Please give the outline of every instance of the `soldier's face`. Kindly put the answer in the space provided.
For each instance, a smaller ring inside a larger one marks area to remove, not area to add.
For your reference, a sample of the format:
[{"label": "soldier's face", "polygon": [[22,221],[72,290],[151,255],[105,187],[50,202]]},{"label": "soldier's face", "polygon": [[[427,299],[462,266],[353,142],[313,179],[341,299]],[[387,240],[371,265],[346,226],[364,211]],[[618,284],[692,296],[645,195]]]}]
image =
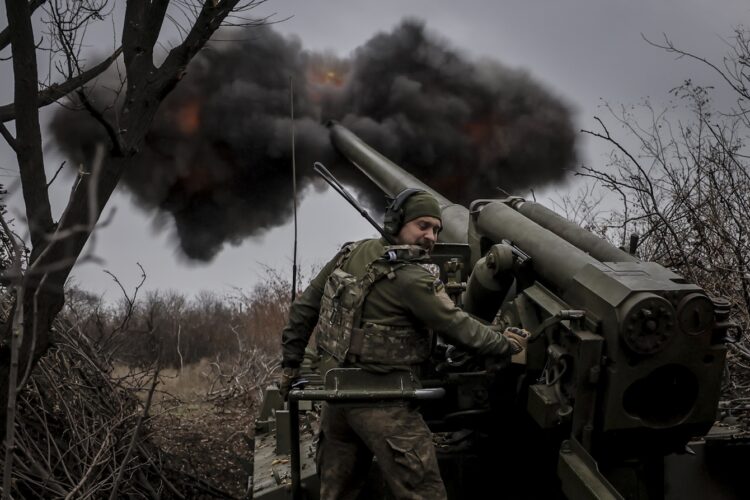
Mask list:
[{"label": "soldier's face", "polygon": [[418,245],[431,252],[437,240],[439,232],[442,228],[440,220],[434,217],[428,216],[423,216],[412,220],[403,225],[398,235],[398,240],[399,244],[414,245]]}]

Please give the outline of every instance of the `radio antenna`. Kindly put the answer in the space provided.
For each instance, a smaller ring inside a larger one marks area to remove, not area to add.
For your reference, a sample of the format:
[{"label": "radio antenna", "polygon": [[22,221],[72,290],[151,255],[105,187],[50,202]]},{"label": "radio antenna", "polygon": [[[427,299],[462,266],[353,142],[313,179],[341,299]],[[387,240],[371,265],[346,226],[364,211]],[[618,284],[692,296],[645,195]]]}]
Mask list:
[{"label": "radio antenna", "polygon": [[292,282],[291,291],[291,301],[295,302],[297,293],[297,258],[298,236],[297,209],[297,196],[296,173],[295,144],[294,106],[293,103],[294,98],[293,89],[293,77],[290,75],[290,105],[291,127],[291,143],[292,165],[292,178],[293,200],[293,221],[294,227],[293,250]]}]

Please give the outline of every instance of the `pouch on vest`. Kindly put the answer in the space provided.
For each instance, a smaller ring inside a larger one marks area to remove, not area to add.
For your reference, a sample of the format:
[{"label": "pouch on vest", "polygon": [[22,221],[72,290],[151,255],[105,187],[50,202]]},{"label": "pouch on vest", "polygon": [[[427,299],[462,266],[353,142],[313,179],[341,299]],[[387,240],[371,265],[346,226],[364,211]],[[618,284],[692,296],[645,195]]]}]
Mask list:
[{"label": "pouch on vest", "polygon": [[397,364],[411,365],[421,363],[429,357],[432,345],[430,332],[426,330],[416,330],[411,327],[398,327],[375,324],[367,322],[360,328],[354,328],[352,335],[350,354],[356,354],[359,362],[366,363]]},{"label": "pouch on vest", "polygon": [[321,300],[317,339],[319,347],[340,361],[344,360],[350,345],[352,331],[354,324],[357,307],[362,290],[360,282],[353,276],[340,269],[335,269],[331,274],[326,282]]}]

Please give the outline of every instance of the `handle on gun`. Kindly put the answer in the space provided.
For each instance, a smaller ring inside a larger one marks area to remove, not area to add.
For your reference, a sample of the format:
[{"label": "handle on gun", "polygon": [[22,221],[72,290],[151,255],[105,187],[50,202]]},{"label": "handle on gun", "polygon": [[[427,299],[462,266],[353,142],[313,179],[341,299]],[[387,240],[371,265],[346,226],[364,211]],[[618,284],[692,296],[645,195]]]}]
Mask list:
[{"label": "handle on gun", "polygon": [[394,239],[390,234],[386,233],[383,229],[369,214],[359,203],[330,172],[321,162],[314,162],[314,171],[320,175],[326,182],[348,202],[387,240],[391,245],[396,243]]}]

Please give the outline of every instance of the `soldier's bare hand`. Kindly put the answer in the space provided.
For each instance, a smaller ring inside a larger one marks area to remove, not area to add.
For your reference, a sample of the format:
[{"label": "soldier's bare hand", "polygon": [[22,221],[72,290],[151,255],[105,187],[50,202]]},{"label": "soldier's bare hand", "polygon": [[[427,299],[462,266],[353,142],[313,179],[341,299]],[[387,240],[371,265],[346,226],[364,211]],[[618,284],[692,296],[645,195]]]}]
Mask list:
[{"label": "soldier's bare hand", "polygon": [[300,373],[300,369],[298,368],[284,367],[282,371],[279,381],[279,392],[285,402],[287,400],[289,392],[291,389],[293,382],[299,377]]}]

